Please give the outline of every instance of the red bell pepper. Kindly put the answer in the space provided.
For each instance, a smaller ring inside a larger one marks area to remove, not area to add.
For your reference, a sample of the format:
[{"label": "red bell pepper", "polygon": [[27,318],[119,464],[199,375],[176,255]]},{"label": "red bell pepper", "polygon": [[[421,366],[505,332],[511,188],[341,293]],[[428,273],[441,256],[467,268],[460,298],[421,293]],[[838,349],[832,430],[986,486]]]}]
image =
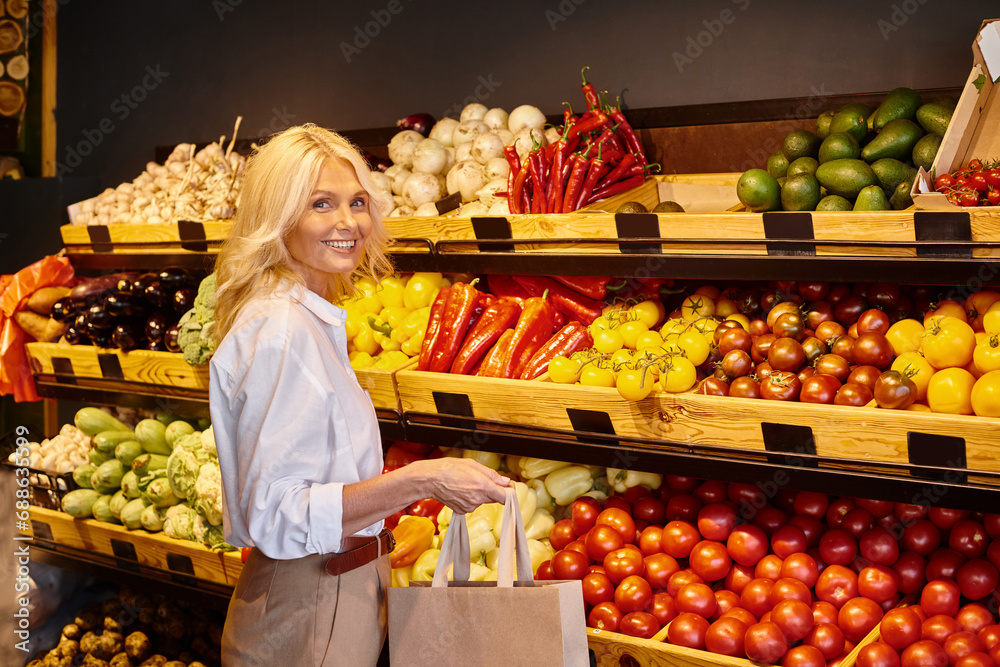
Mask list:
[{"label": "red bell pepper", "polygon": [[521,306],[515,300],[503,298],[497,301],[486,310],[466,336],[458,353],[455,358],[450,370],[452,374],[471,374],[472,370],[482,357],[495,343],[505,331],[514,326],[520,314]]},{"label": "red bell pepper", "polygon": [[477,300],[480,294],[473,284],[461,283],[455,283],[450,288],[450,295],[446,306],[442,314],[441,332],[434,343],[430,355],[430,363],[427,370],[434,372],[448,372],[461,345],[469,326]]},{"label": "red bell pepper", "polygon": [[519,376],[521,380],[530,380],[540,376],[546,372],[550,361],[557,356],[567,356],[579,350],[589,348],[594,343],[587,327],[579,322],[570,322],[560,329],[541,347],[537,350],[524,367]]},{"label": "red bell pepper", "polygon": [[568,276],[552,275],[553,279],[581,294],[596,300],[603,300],[607,293],[611,277],[579,276]]},{"label": "red bell pepper", "polygon": [[434,523],[437,527],[437,517],[439,513],[443,508],[444,504],[437,500],[432,498],[428,498],[422,500],[416,501],[407,508],[407,511],[410,515],[430,518]]},{"label": "red bell pepper", "polygon": [[604,306],[600,302],[578,293],[550,278],[543,276],[514,276],[514,279],[534,297],[540,296],[546,292],[554,308],[566,315],[568,319],[575,319],[588,326],[602,314]]},{"label": "red bell pepper", "polygon": [[433,350],[441,334],[442,324],[442,316],[448,304],[451,286],[441,288],[431,307],[428,323],[424,339],[422,343],[417,369],[421,371],[429,371]]},{"label": "red bell pepper", "polygon": [[395,528],[398,524],[401,517],[406,515],[406,510],[400,510],[387,517],[384,520],[384,527],[391,530]]},{"label": "red bell pepper", "polygon": [[553,330],[555,310],[544,293],[542,296],[532,297],[526,300],[510,341],[509,346],[504,355],[502,377],[509,378],[517,377],[516,372],[548,338]]},{"label": "red bell pepper", "polygon": [[392,444],[386,452],[384,460],[384,466],[390,468],[395,468],[402,467],[416,461],[424,460],[426,456],[406,450],[397,444]]},{"label": "red bell pepper", "polygon": [[245,564],[247,562],[250,552],[252,548],[250,547],[241,547],[241,563]]}]

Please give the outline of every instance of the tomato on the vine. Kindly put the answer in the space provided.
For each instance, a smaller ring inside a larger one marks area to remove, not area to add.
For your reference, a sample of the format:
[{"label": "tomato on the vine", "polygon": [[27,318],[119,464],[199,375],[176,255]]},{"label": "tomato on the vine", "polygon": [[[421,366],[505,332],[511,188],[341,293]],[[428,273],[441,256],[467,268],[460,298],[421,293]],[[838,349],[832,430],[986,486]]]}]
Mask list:
[{"label": "tomato on the vine", "polygon": [[795,373],[787,372],[774,372],[761,383],[760,389],[762,398],[772,400],[792,401],[798,398],[801,388],[801,382]]}]

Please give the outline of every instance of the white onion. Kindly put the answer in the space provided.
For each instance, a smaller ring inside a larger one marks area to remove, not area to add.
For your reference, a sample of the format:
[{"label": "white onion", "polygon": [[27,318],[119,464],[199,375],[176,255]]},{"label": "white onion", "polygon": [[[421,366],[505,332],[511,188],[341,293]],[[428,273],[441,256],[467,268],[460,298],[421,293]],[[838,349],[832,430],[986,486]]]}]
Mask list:
[{"label": "white onion", "polygon": [[473,160],[466,160],[455,165],[454,183],[457,187],[457,191],[461,192],[462,200],[467,202],[477,199],[477,191],[481,189],[485,183],[482,165]]},{"label": "white onion", "polygon": [[410,217],[414,215],[415,209],[409,206],[404,205],[396,208],[392,211],[388,217]]},{"label": "white onion", "polygon": [[514,140],[514,135],[509,129],[502,129],[492,131],[499,136],[503,142],[504,146],[507,146],[512,144]]},{"label": "white onion", "polygon": [[437,139],[444,147],[453,146],[452,135],[454,130],[460,122],[452,118],[443,118],[434,125],[430,131],[429,138]]},{"label": "white onion", "polygon": [[446,191],[449,196],[459,191],[457,180],[457,175],[459,171],[459,163],[457,163],[447,172],[446,179]]},{"label": "white onion", "polygon": [[447,163],[447,157],[444,146],[436,139],[427,138],[420,141],[416,146],[413,152],[412,163],[413,161],[413,171],[431,174],[437,174],[444,170]]},{"label": "white onion", "polygon": [[490,132],[479,134],[472,143],[471,156],[480,163],[484,165],[491,159],[503,156],[503,151],[504,145],[502,139],[497,135]]},{"label": "white onion", "polygon": [[443,169],[438,173],[445,174],[453,167],[456,162],[456,149],[451,146],[445,146],[444,148],[446,156],[446,163]]},{"label": "white onion", "polygon": [[413,152],[417,144],[425,138],[418,133],[412,130],[404,130],[393,136],[388,146],[388,154],[393,163],[400,165],[408,169],[412,166],[412,160]]},{"label": "white onion", "polygon": [[459,208],[457,214],[460,217],[482,216],[487,215],[488,211],[487,207],[477,200],[468,203]]},{"label": "white onion", "polygon": [[405,201],[401,195],[393,195],[392,197],[394,206],[399,207],[405,205]]},{"label": "white onion", "polygon": [[465,106],[461,112],[460,117],[460,121],[477,120],[482,121],[489,109],[484,105],[480,103],[472,103]]},{"label": "white onion", "polygon": [[496,179],[489,182],[476,193],[479,197],[479,201],[488,208],[495,204],[499,198],[495,196],[495,192],[505,192],[507,188],[507,182],[505,178],[503,179]]},{"label": "white onion", "polygon": [[553,127],[545,128],[544,136],[545,135],[548,144],[553,144],[561,138],[562,134],[560,131]]},{"label": "white onion", "polygon": [[486,214],[490,216],[506,216],[510,215],[509,203],[507,198],[500,198],[490,208]]},{"label": "white onion", "polygon": [[392,193],[398,195],[403,195],[403,186],[405,182],[409,177],[411,173],[408,169],[402,167],[391,176],[392,180]]},{"label": "white onion", "polygon": [[376,170],[372,170],[370,175],[376,187],[380,189],[390,196],[391,194],[392,180],[384,173]]},{"label": "white onion", "polygon": [[473,145],[473,141],[467,141],[460,144],[455,147],[455,160],[457,164],[466,160],[473,159],[471,153]]},{"label": "white onion", "polygon": [[544,147],[547,143],[544,134],[540,129],[524,128],[516,133],[513,144],[522,162],[534,146]]},{"label": "white onion", "polygon": [[510,168],[509,163],[502,157],[490,159],[484,166],[484,177],[487,182],[498,179],[505,179],[508,177]]},{"label": "white onion", "polygon": [[416,217],[435,217],[439,215],[435,202],[428,202],[416,208],[413,214]]},{"label": "white onion", "polygon": [[436,201],[442,197],[443,193],[440,182],[436,176],[431,174],[415,172],[410,175],[403,184],[403,190],[402,194],[407,204],[415,208],[423,204]]},{"label": "white onion", "polygon": [[510,112],[508,119],[508,129],[516,135],[521,130],[527,128],[542,129],[546,121],[544,114],[536,107],[529,105],[521,105]]},{"label": "white onion", "polygon": [[491,108],[484,116],[482,119],[485,124],[492,130],[503,129],[507,129],[508,119],[508,113],[502,108]]},{"label": "white onion", "polygon": [[465,142],[474,140],[480,133],[489,132],[489,128],[480,120],[473,120],[462,121],[454,130],[452,138],[453,143],[456,147]]}]

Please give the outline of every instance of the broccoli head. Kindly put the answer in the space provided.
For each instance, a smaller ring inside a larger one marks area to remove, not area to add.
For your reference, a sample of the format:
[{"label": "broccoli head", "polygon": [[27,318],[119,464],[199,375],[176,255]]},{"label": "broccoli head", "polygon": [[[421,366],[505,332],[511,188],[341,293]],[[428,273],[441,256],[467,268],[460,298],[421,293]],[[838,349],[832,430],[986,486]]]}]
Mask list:
[{"label": "broccoli head", "polygon": [[177,343],[181,348],[185,362],[192,365],[203,365],[208,363],[215,349],[215,343],[213,337],[214,322],[203,323],[199,321],[196,307],[184,313],[179,322]]},{"label": "broccoli head", "polygon": [[197,319],[202,324],[214,321],[215,300],[216,286],[216,274],[213,272],[201,281],[194,304]]}]

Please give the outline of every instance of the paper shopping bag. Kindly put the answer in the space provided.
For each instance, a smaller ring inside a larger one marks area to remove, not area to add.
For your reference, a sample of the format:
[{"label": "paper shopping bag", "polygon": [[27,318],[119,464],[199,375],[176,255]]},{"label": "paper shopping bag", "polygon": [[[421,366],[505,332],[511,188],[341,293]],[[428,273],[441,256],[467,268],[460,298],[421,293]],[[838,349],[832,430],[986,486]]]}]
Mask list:
[{"label": "paper shopping bag", "polygon": [[[411,582],[409,587],[389,588],[388,600],[390,653],[393,666],[503,666],[529,664],[579,666],[590,665],[581,581],[534,581],[523,525],[515,493],[509,488],[505,503],[496,582],[468,582],[470,566],[469,539],[464,515],[455,514],[444,539],[432,582]],[[448,569],[454,563],[454,581],[447,581]],[[512,579],[516,566],[517,582]]]}]

